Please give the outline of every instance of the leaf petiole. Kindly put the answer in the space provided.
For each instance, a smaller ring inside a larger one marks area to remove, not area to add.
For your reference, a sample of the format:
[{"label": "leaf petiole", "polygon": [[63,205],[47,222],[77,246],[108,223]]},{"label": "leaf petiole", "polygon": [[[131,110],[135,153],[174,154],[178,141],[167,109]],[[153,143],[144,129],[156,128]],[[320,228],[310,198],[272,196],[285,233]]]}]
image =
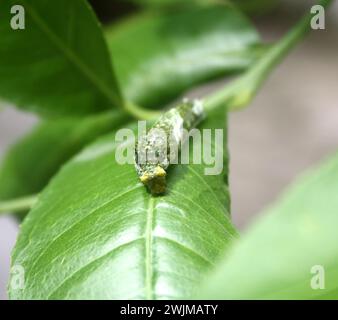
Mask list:
[{"label": "leaf petiole", "polygon": [[36,203],[38,196],[36,195],[32,195],[30,196],[13,199],[12,200],[0,201],[0,214],[5,213],[15,212],[19,212],[31,209],[32,206]]},{"label": "leaf petiole", "polygon": [[141,107],[129,101],[127,101],[124,103],[124,107],[125,111],[129,113],[129,114],[137,119],[146,120],[150,120],[158,118],[162,113],[163,112],[158,111],[148,110]]}]

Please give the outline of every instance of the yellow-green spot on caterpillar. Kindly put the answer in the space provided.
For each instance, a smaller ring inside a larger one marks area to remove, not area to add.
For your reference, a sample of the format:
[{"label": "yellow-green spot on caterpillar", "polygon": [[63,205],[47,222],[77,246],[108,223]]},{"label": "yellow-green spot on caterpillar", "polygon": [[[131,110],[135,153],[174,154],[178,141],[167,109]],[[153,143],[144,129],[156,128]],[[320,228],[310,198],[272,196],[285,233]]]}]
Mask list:
[{"label": "yellow-green spot on caterpillar", "polygon": [[185,98],[182,103],[166,112],[159,118],[146,134],[139,139],[135,149],[135,167],[138,175],[142,183],[148,187],[151,193],[155,195],[164,193],[166,189],[166,180],[167,170],[173,159],[177,159],[180,148],[185,138],[183,129],[189,131],[197,126],[200,121],[204,118],[203,103],[199,100],[191,101]]}]

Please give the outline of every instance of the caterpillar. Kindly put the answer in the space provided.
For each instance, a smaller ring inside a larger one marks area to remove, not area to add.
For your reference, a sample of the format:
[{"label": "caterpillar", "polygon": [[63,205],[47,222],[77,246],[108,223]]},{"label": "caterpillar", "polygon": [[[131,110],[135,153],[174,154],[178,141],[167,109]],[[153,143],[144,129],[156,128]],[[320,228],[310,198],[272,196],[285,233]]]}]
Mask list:
[{"label": "caterpillar", "polygon": [[166,179],[167,171],[172,159],[177,159],[180,148],[184,140],[183,128],[188,131],[197,126],[200,121],[204,118],[203,102],[199,100],[191,101],[185,98],[179,105],[166,112],[158,119],[147,133],[139,138],[135,148],[135,167],[140,180],[146,186],[147,186],[152,194],[156,195],[164,193],[166,189]]}]

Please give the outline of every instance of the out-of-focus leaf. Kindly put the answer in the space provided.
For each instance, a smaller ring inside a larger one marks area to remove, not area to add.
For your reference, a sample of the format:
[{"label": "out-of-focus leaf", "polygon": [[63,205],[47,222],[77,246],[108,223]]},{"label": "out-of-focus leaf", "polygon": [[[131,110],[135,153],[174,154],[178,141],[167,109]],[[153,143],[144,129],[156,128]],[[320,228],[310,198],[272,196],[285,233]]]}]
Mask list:
[{"label": "out-of-focus leaf", "polygon": [[[190,5],[203,5],[215,3],[215,1],[213,0],[183,0],[185,1],[179,0],[129,0],[127,1],[147,7],[160,8],[165,7],[165,8],[170,7],[181,6],[179,7]],[[227,1],[223,0],[225,4],[225,2]],[[221,3],[222,0],[220,0]]]},{"label": "out-of-focus leaf", "polygon": [[30,133],[12,147],[6,155],[0,169],[0,199],[3,200],[24,196],[40,192],[65,161],[81,150],[86,145],[91,142],[99,136],[113,130],[121,123],[125,120],[126,116],[115,112],[111,112],[90,117],[82,118],[68,118],[46,121],[39,125]]},{"label": "out-of-focus leaf", "polygon": [[[212,275],[208,278],[206,284],[199,291],[199,298],[219,299],[338,299],[338,261],[337,257],[338,249],[338,153],[335,156],[316,170],[306,175],[301,179],[288,191],[282,200],[274,205],[233,248],[231,252]],[[318,288],[323,283],[324,288]],[[323,275],[322,282],[319,277]]]},{"label": "out-of-focus leaf", "polygon": [[112,26],[107,33],[107,39],[114,62],[116,71],[125,95],[131,100],[147,107],[157,107],[172,100],[192,86],[214,78],[245,69],[254,62],[258,55],[257,46],[260,42],[258,34],[253,27],[239,11],[227,5],[218,5],[218,6],[163,13],[155,13],[136,16],[121,24]]},{"label": "out-of-focus leaf", "polygon": [[[216,3],[216,0],[184,0],[186,1],[178,0],[128,0],[129,2],[134,3],[143,7],[149,8],[162,9],[174,9],[196,5],[211,5]],[[232,0],[231,3],[243,11],[250,14],[260,14],[265,13],[276,7],[280,0]],[[217,2],[225,4],[230,2],[227,0],[218,0]]]},{"label": "out-of-focus leaf", "polygon": [[[60,0],[51,2],[44,0],[27,1],[23,0],[0,0],[0,97],[21,108],[37,112],[43,115],[80,115],[92,113],[112,107],[117,107],[121,105],[121,101],[116,81],[112,71],[111,63],[104,38],[95,16],[85,0]],[[25,29],[13,30],[10,23],[15,14],[11,14],[11,8],[15,5],[21,5],[25,10]]]},{"label": "out-of-focus leaf", "polygon": [[233,0],[233,4],[235,4],[238,8],[244,12],[249,15],[254,15],[256,16],[266,14],[272,11],[277,8],[281,1],[279,0]]},{"label": "out-of-focus leaf", "polygon": [[[40,196],[37,204],[25,219],[13,256],[13,265],[22,265],[25,270],[25,288],[21,290],[10,289],[10,298],[15,299],[137,299],[183,298],[190,295],[204,274],[215,262],[220,253],[225,250],[236,234],[229,217],[229,193],[224,181],[227,175],[227,155],[223,174],[204,176],[205,165],[173,165],[168,176],[168,191],[164,196],[152,197],[139,181],[133,164],[118,164],[115,159],[116,142],[113,136],[109,136],[86,149],[64,167]],[[225,128],[225,115],[217,113],[203,123],[203,128]],[[124,146],[133,145],[133,138],[124,142]],[[213,144],[211,148],[215,152]]]}]

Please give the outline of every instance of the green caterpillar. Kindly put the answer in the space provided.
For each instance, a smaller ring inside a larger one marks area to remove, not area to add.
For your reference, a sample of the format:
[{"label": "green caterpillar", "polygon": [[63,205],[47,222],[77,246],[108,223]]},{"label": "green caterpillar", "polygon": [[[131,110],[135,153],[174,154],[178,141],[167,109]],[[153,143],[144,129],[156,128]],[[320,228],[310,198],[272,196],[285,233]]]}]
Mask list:
[{"label": "green caterpillar", "polygon": [[183,128],[188,131],[197,126],[200,121],[204,118],[203,103],[199,100],[190,101],[185,98],[182,103],[166,112],[159,118],[148,132],[148,133],[140,138],[135,149],[135,167],[138,175],[142,183],[148,187],[152,194],[161,194],[165,192],[166,188],[166,182],[167,168],[169,167],[171,159],[177,159],[179,150],[184,139]]}]

